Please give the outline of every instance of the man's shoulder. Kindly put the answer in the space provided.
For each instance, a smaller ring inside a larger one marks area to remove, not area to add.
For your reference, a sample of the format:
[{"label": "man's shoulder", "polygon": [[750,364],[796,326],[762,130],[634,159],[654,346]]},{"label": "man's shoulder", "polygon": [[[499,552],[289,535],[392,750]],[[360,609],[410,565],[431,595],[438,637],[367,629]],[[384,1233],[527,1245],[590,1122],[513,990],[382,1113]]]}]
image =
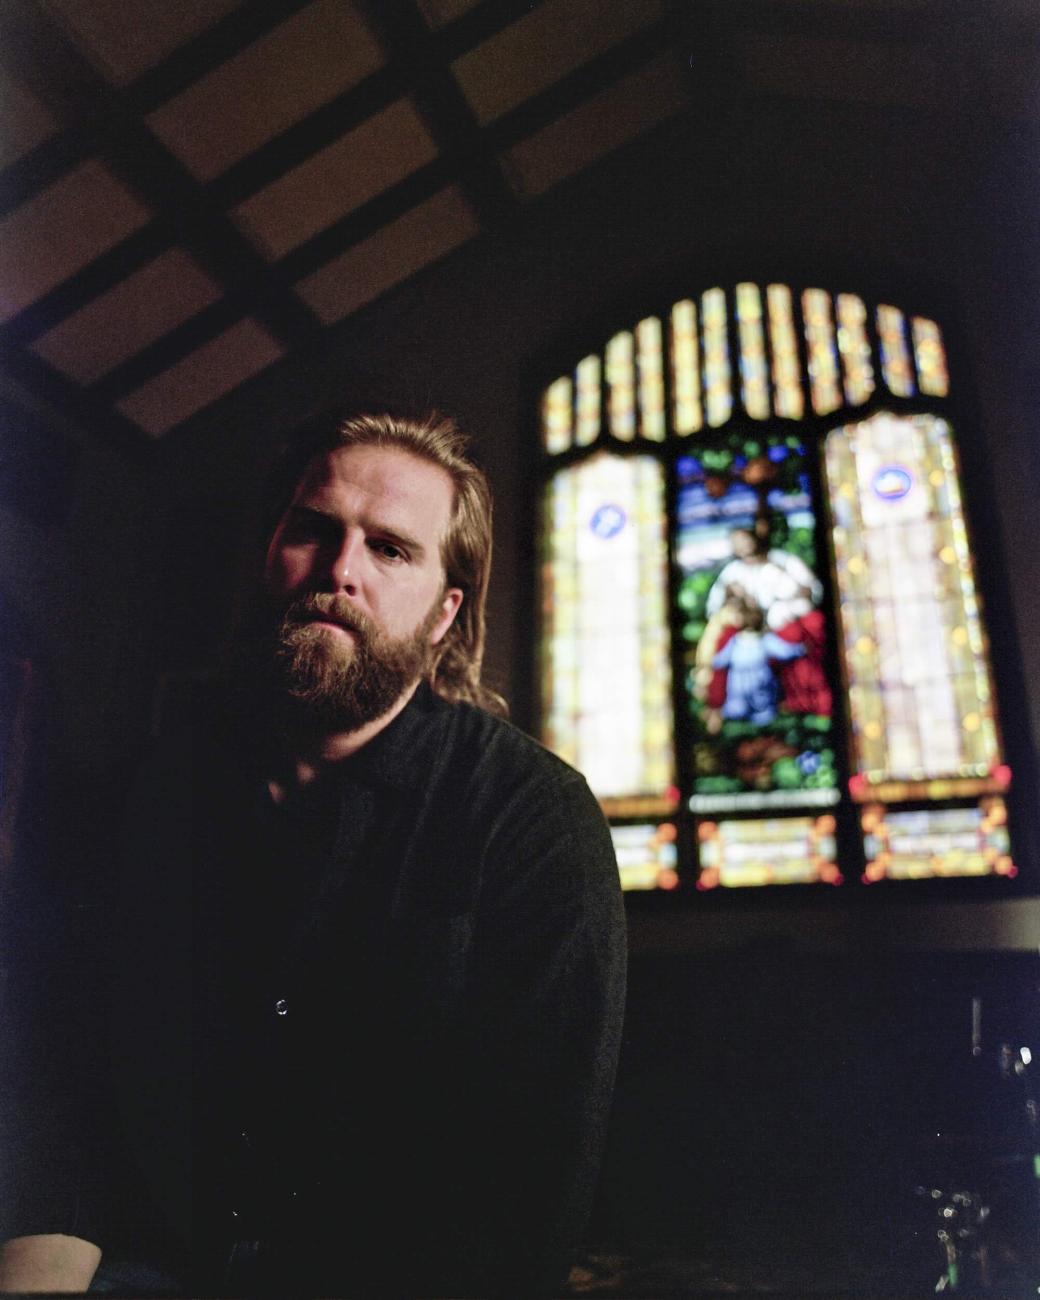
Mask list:
[{"label": "man's shoulder", "polygon": [[450,702],[438,699],[433,708],[434,726],[458,763],[469,766],[486,777],[508,782],[520,780],[546,784],[552,786],[585,785],[585,779],[580,772],[514,723],[467,702]]}]

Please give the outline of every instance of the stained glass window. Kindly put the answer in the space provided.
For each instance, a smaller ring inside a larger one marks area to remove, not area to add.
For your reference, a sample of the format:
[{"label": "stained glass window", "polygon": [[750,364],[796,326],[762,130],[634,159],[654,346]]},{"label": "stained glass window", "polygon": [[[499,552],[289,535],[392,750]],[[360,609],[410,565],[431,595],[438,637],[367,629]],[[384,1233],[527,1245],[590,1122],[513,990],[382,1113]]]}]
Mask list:
[{"label": "stained glass window", "polygon": [[871,804],[863,809],[862,818],[867,861],[864,877],[867,884],[884,879],[921,879],[933,877],[996,875],[1012,876],[1018,873],[1011,860],[1006,805],[998,796],[980,800],[975,806],[888,812],[883,804]]},{"label": "stained glass window", "polygon": [[838,323],[838,344],[844,372],[844,389],[847,400],[851,405],[862,405],[874,391],[874,374],[871,359],[871,350],[866,331],[867,311],[862,299],[853,294],[839,294],[836,299]]},{"label": "stained glass window", "polygon": [[601,362],[598,355],[594,354],[586,357],[578,363],[575,374],[576,398],[576,422],[575,441],[577,445],[584,446],[594,442],[599,435],[601,426]]},{"label": "stained glass window", "polygon": [[705,291],[702,297],[702,311],[705,401],[708,424],[713,427],[721,426],[732,414],[733,404],[728,337],[728,322],[725,293],[720,287]]},{"label": "stained glass window", "polygon": [[756,419],[766,419],[770,414],[769,388],[765,349],[761,292],[757,285],[750,283],[737,284],[736,298],[741,360],[742,402],[748,415]]},{"label": "stained glass window", "polygon": [[547,488],[542,512],[543,618],[542,704],[547,744],[585,773],[593,789],[612,809],[633,814],[666,813],[674,807],[674,762],[672,736],[670,646],[667,616],[667,550],[664,526],[664,475],[660,462],[648,456],[623,457],[601,453],[554,476]]},{"label": "stained glass window", "polygon": [[543,398],[543,441],[546,451],[550,454],[556,454],[569,448],[571,444],[573,424],[572,394],[573,388],[570,378],[562,377],[548,387]]},{"label": "stained glass window", "polygon": [[639,418],[641,436],[658,442],[664,439],[666,430],[662,338],[661,322],[655,316],[639,321],[636,330]]},{"label": "stained glass window", "polygon": [[1014,876],[1005,792],[1012,781],[1001,738],[982,605],[976,584],[948,397],[951,386],[939,323],[847,292],[745,281],[683,298],[621,331],[542,391],[544,482],[541,533],[541,726],[544,741],[585,772],[611,821],[627,890],[842,885],[964,876]]},{"label": "stained glass window", "polygon": [[843,656],[851,710],[854,790],[859,799],[883,789],[882,799],[926,796],[936,781],[945,795],[1002,789],[1001,761],[983,627],[961,501],[950,427],[940,418],[927,415],[895,415],[885,412],[859,423],[834,429],[827,438],[825,464],[834,514],[833,535]]},{"label": "stained glass window", "polygon": [[805,289],[803,296],[803,308],[813,409],[819,414],[827,414],[837,409],[842,402],[835,345],[835,335],[829,294],[824,289]]},{"label": "stained glass window", "polygon": [[629,332],[621,332],[613,337],[606,347],[606,373],[608,389],[608,409],[610,432],[618,439],[629,441],[634,438],[636,429],[635,384],[636,379],[633,335]]},{"label": "stained glass window", "polygon": [[673,424],[675,433],[681,436],[689,434],[701,428],[703,421],[701,394],[697,312],[695,302],[686,298],[673,306],[671,316],[671,366],[674,409]]},{"label": "stained glass window", "polygon": [[912,321],[912,328],[915,357],[919,379],[920,392],[930,396],[946,396],[949,390],[949,382],[946,364],[945,351],[938,326],[934,321],[915,316]]},{"label": "stained glass window", "polygon": [[703,821],[698,825],[701,871],[697,884],[702,889],[780,884],[843,883],[837,863],[836,822],[832,814],[815,817],[796,817],[715,822]]},{"label": "stained glass window", "polygon": [[915,384],[906,337],[905,318],[902,311],[889,305],[880,305],[877,309],[877,319],[881,353],[882,369],[886,385],[893,395],[903,397],[914,396]]},{"label": "stained glass window", "polygon": [[673,822],[659,825],[647,824],[612,826],[612,834],[623,889],[630,890],[673,889],[678,886],[676,842],[677,832]]},{"label": "stained glass window", "polygon": [[767,290],[770,341],[772,350],[772,377],[774,388],[774,398],[777,414],[790,419],[801,419],[804,412],[804,401],[796,329],[794,321],[791,289],[785,284],[770,284]]},{"label": "stained glass window", "polygon": [[677,462],[676,561],[681,575],[677,594],[686,664],[684,686],[693,734],[693,786],[689,806],[697,812],[835,803],[839,797],[831,736],[832,696],[824,665],[827,632],[818,567],[815,517],[811,500],[806,449],[797,437],[754,437],[735,432],[718,444],[681,455]]}]

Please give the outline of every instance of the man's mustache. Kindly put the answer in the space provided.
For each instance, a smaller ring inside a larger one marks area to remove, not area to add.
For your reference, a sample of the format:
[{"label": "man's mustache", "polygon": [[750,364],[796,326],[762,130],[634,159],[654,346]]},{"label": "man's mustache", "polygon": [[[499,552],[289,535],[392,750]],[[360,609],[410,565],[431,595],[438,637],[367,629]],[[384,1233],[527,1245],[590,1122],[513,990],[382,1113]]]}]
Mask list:
[{"label": "man's mustache", "polygon": [[285,610],[283,617],[283,627],[301,625],[318,620],[331,622],[363,638],[371,636],[375,629],[370,619],[347,598],[330,593],[309,593],[292,601]]}]

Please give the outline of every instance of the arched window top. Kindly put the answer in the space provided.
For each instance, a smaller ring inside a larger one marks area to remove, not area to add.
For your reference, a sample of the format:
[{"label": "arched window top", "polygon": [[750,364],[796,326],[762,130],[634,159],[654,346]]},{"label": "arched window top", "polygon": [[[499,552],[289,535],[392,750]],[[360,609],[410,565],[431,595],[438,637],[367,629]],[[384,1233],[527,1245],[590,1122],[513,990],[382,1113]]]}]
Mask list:
[{"label": "arched window top", "polygon": [[670,428],[679,437],[720,427],[741,412],[750,420],[802,420],[809,412],[823,417],[841,409],[862,406],[882,390],[897,398],[948,396],[949,382],[942,334],[936,322],[885,302],[869,306],[859,295],[809,287],[798,293],[786,284],[741,282],[732,288],[710,287],[697,297],[678,300],[664,317],[647,316],[613,335],[602,350],[579,360],[573,373],[558,377],[544,390],[542,428],[543,450],[553,456],[607,436],[623,442],[661,442]]}]

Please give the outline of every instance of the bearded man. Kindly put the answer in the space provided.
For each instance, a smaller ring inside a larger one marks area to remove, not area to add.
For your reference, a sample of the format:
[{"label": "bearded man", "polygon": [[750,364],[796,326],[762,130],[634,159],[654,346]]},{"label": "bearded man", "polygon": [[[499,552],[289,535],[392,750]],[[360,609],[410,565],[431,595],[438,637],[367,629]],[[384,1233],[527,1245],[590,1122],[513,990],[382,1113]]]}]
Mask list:
[{"label": "bearded man", "polygon": [[50,1051],[27,1053],[47,1101],[19,1128],[10,1167],[1,1286],[11,1291],[86,1290],[103,1251],[161,1262],[163,1286],[197,1294],[549,1295],[560,1292],[590,1207],[618,1053],[624,982],[623,912],[609,831],[582,777],[500,718],[501,700],[480,683],[492,530],[489,488],[451,421],[362,416],[323,433],[290,462],[264,561],[261,597],[246,621],[223,689],[174,719],[127,800],[121,851],[127,866],[110,966],[111,1016],[89,1036],[108,1043],[84,1065],[59,1029],[89,1014],[67,982],[50,1005]]}]

